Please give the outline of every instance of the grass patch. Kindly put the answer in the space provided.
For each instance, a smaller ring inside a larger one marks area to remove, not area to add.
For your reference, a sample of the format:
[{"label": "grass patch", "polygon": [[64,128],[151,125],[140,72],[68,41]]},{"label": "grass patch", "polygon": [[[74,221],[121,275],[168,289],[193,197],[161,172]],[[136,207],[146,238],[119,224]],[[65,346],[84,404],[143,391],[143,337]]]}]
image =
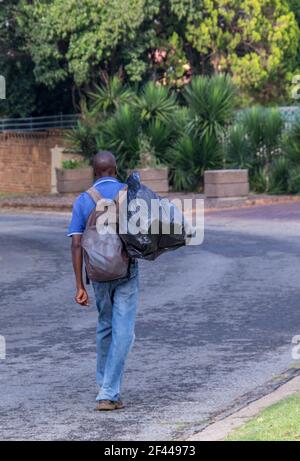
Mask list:
[{"label": "grass patch", "polygon": [[0,199],[7,199],[14,198],[25,197],[33,194],[25,193],[12,193],[0,192]]},{"label": "grass patch", "polygon": [[240,428],[232,432],[225,440],[228,441],[300,441],[300,392],[279,402],[262,411],[258,416],[248,422]]}]

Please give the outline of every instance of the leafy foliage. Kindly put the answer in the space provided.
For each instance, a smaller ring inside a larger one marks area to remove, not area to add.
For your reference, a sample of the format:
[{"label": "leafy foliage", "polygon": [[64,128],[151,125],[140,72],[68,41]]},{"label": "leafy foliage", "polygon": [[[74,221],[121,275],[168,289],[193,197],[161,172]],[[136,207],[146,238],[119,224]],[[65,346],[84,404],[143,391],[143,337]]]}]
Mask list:
[{"label": "leafy foliage", "polygon": [[100,85],[96,85],[94,92],[91,92],[89,95],[92,102],[92,110],[96,113],[101,112],[105,115],[109,114],[113,112],[121,106],[121,104],[133,102],[135,98],[135,94],[132,90],[125,86],[123,84],[119,76],[113,76],[111,79],[107,77],[105,84]]},{"label": "leafy foliage", "polygon": [[[111,77],[118,73],[125,81],[139,85],[152,80],[177,90],[183,88],[197,74],[208,75],[224,73],[231,75],[243,98],[243,105],[250,101],[268,102],[287,98],[292,73],[298,69],[298,46],[300,34],[296,19],[285,0],[124,0],[96,0],[19,0],[17,13],[12,15],[22,36],[22,49],[30,59],[34,80],[54,89],[59,83],[66,85],[71,94],[93,89],[99,82],[103,73]],[[296,3],[289,0],[290,7],[297,13]],[[98,103],[103,96],[99,89]]]},{"label": "leafy foliage", "polygon": [[176,190],[194,190],[198,184],[201,171],[201,165],[199,165],[197,161],[199,159],[197,145],[193,139],[187,135],[183,135],[170,149],[169,153],[172,160],[172,179]]},{"label": "leafy foliage", "polygon": [[287,91],[287,80],[297,65],[297,54],[299,39],[299,29],[293,13],[289,9],[287,3],[281,0],[204,0],[202,10],[203,20],[189,23],[186,30],[186,38],[199,53],[208,57],[208,61],[212,71],[216,73],[224,72],[232,75],[234,83],[241,89],[246,99],[265,102],[283,97],[282,93]]},{"label": "leafy foliage", "polygon": [[[169,88],[149,82],[138,92],[134,92],[133,88],[121,85],[117,80],[107,82],[107,86],[101,88],[101,104],[95,105],[95,98],[92,94],[92,111],[84,110],[85,119],[80,122],[69,138],[73,143],[74,149],[82,152],[88,159],[98,149],[112,150],[116,154],[120,177],[125,178],[127,171],[138,166],[148,167],[167,166],[171,169],[171,179],[174,189],[179,190],[183,189],[190,190],[200,187],[204,170],[210,168],[218,168],[223,166],[223,159],[219,134],[224,132],[229,120],[231,120],[234,104],[234,91],[228,78],[220,77],[212,77],[212,85],[208,78],[199,78],[198,81],[204,81],[207,95],[207,87],[212,91],[216,90],[213,98],[207,97],[205,101],[205,111],[193,101],[192,90],[187,90],[193,107],[180,106],[175,95]],[[197,117],[201,118],[201,122],[195,130],[191,122]],[[115,84],[116,92],[109,91]],[[109,104],[103,104],[102,101],[109,101]],[[197,106],[201,114],[197,115]],[[125,95],[124,103],[120,100]]]},{"label": "leafy foliage", "polygon": [[51,91],[44,85],[40,84],[36,81],[34,73],[35,65],[32,59],[31,52],[27,49],[25,35],[19,20],[22,16],[22,6],[19,0],[6,0],[0,3],[0,74],[4,76],[6,80],[6,99],[0,101],[0,116],[9,117],[14,117],[45,114],[56,114],[60,112],[69,113],[73,110],[72,101],[71,83],[68,78],[63,84],[59,84]]},{"label": "leafy foliage", "polygon": [[163,122],[168,122],[171,120],[173,113],[176,108],[176,98],[174,94],[169,92],[168,88],[156,84],[150,80],[144,87],[137,101],[137,107],[140,113],[141,120],[147,123],[148,122],[155,119],[159,120]]},{"label": "leafy foliage", "polygon": [[269,190],[270,174],[271,165],[281,154],[280,145],[284,127],[284,123],[280,112],[276,109],[272,109],[257,107],[244,111],[239,121],[232,129],[229,135],[226,147],[227,160],[230,165],[237,167],[245,167],[249,168],[250,180],[253,189],[262,192]]},{"label": "leafy foliage", "polygon": [[284,177],[283,186],[284,190],[291,193],[300,193],[300,130],[300,120],[297,120],[292,127],[286,134],[283,139],[281,148],[284,156],[285,156],[286,169],[287,171],[285,175],[280,178],[282,182]]},{"label": "leafy foliage", "polygon": [[292,127],[288,132],[285,131],[282,118],[280,114],[277,110],[256,107],[246,112],[231,129],[227,140],[224,146],[227,164],[230,166],[249,169],[251,187],[254,191],[261,192],[266,192],[274,194],[295,193],[300,193],[300,120],[296,121]]},{"label": "leafy foliage", "polygon": [[84,167],[84,166],[88,166],[88,162],[85,160],[71,159],[69,160],[64,160],[62,163],[62,168],[65,169],[76,169]]},{"label": "leafy foliage", "polygon": [[77,123],[74,129],[71,130],[66,133],[66,140],[69,146],[69,151],[82,154],[89,161],[91,161],[92,157],[96,154],[97,150],[97,138],[101,125],[101,120],[100,116],[97,117],[92,113],[87,108],[86,104],[82,104],[82,114],[81,118]]},{"label": "leafy foliage", "polygon": [[33,111],[35,108],[35,96],[34,91],[33,64],[29,56],[22,52],[23,36],[16,22],[16,16],[18,9],[18,2],[15,0],[9,0],[0,4],[0,74],[4,76],[6,80],[6,100],[0,100],[0,115],[4,116],[9,115],[15,117],[19,115],[26,115],[26,110]]},{"label": "leafy foliage", "polygon": [[[149,33],[139,35],[144,22],[152,20],[154,14],[158,12],[159,4],[158,0],[149,1],[145,0],[112,0],[108,1],[83,0],[79,2],[75,0],[37,0],[33,2],[23,2],[24,15],[22,19],[23,28],[27,31],[26,35],[32,51],[32,55],[36,65],[35,71],[37,79],[47,85],[52,86],[71,75],[78,86],[82,86],[93,79],[99,69],[105,70],[112,75],[116,73],[121,63],[125,66],[131,64],[131,54],[135,41],[141,54],[149,37]],[[139,54],[135,54],[134,59],[138,67]]]},{"label": "leafy foliage", "polygon": [[190,120],[188,124],[188,130],[196,136],[209,138],[213,136],[220,139],[224,134],[226,129],[231,123],[233,119],[235,104],[235,89],[229,77],[221,75],[210,77],[212,78],[196,76],[189,85],[185,89],[183,95],[188,105],[190,114]]},{"label": "leafy foliage", "polygon": [[111,116],[103,126],[103,127],[97,138],[97,145],[99,149],[105,149],[112,150],[115,154],[117,158],[119,175],[124,178],[126,175],[126,171],[137,164],[139,160],[139,132],[140,123],[138,114],[136,110],[127,104],[125,104],[118,109],[116,113]]},{"label": "leafy foliage", "polygon": [[282,156],[274,160],[272,165],[271,172],[270,176],[269,191],[274,194],[283,194],[287,192],[289,188],[288,183],[290,179],[290,175],[289,162],[287,158]]}]

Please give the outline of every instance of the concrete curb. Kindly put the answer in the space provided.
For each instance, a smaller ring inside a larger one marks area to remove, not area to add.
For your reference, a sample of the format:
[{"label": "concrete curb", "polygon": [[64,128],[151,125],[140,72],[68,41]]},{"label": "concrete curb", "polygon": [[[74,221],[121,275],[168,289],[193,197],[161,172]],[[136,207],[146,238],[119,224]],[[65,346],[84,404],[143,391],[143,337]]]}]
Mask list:
[{"label": "concrete curb", "polygon": [[14,204],[8,203],[10,204],[3,204],[5,205],[0,204],[0,213],[3,212],[7,211],[14,212],[30,212],[34,211],[42,213],[44,212],[67,213],[71,213],[72,211],[72,206],[66,205],[46,205],[48,206],[40,205],[36,205],[18,204]]},{"label": "concrete curb", "polygon": [[205,206],[205,212],[210,213],[227,210],[233,210],[243,208],[247,208],[265,206],[277,205],[291,203],[300,203],[300,196],[266,196],[259,198],[250,196],[250,197],[241,201],[229,199],[220,199],[212,201],[209,206]]},{"label": "concrete curb", "polygon": [[[280,204],[296,202],[300,203],[300,196],[250,196],[246,198],[209,199],[205,198],[200,194],[170,194],[166,195],[171,199],[176,198],[204,198],[205,212],[210,213],[228,209],[231,210],[256,206],[260,206]],[[0,199],[0,212],[8,209],[21,211],[22,210],[33,211],[31,210],[62,212],[71,212],[73,202],[77,196],[73,197],[55,197],[51,201],[51,196],[40,197],[27,197],[5,198]]]},{"label": "concrete curb", "polygon": [[274,391],[255,401],[249,404],[243,408],[227,417],[208,426],[203,430],[186,439],[188,441],[220,441],[227,437],[233,430],[240,427],[263,410],[268,407],[295,393],[300,392],[300,376],[297,376],[279,387]]}]

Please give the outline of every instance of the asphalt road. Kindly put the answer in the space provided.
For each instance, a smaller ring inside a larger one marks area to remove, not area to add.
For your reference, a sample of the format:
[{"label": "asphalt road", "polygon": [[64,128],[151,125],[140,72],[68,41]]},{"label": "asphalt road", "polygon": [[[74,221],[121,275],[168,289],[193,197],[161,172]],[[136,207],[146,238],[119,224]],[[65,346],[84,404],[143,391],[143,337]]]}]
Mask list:
[{"label": "asphalt road", "polygon": [[0,440],[7,440],[159,440],[182,439],[207,424],[214,415],[229,407],[243,395],[251,392],[268,382],[275,382],[290,367],[299,366],[291,359],[291,340],[294,335],[300,334],[300,204],[289,204],[207,214],[204,245],[197,247],[187,247],[161,257],[154,262],[141,262],[141,292],[136,331],[136,341],[128,362],[123,392],[126,409],[109,413],[94,412],[97,389],[94,381],[96,308],[82,309],[73,302],[74,289],[69,250],[70,241],[65,237],[68,219],[67,215],[35,214],[0,214],[0,334],[6,338],[7,360],[0,360]]}]

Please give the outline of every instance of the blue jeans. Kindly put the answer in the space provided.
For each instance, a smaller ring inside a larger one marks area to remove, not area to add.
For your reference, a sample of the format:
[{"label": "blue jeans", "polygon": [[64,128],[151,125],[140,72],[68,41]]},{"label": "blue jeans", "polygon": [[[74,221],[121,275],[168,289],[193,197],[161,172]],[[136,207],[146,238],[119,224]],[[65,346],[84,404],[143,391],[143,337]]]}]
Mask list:
[{"label": "blue jeans", "polygon": [[96,338],[97,344],[97,364],[96,379],[97,383],[101,388],[96,400],[106,400],[117,401],[120,397],[120,391],[126,358],[134,342],[134,331],[139,288],[138,267],[137,262],[133,262],[130,266],[128,277],[109,282],[93,282],[93,286],[95,294],[97,307],[99,313]]}]

